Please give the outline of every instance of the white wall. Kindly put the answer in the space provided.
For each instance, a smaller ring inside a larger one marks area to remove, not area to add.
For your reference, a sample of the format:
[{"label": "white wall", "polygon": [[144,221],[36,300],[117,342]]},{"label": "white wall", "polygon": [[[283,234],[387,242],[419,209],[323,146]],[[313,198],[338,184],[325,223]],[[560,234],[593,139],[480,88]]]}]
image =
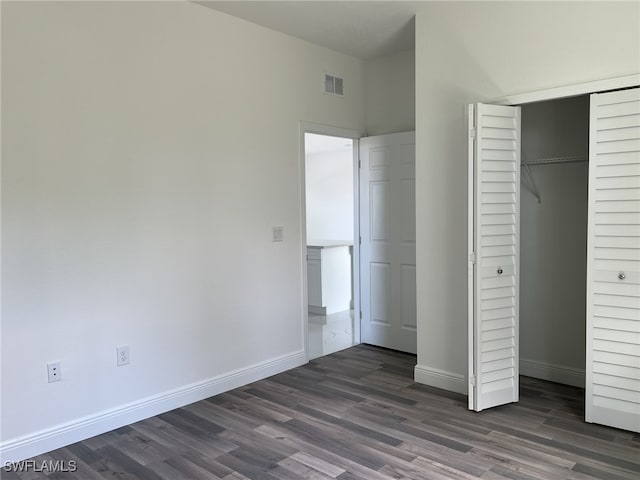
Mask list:
[{"label": "white wall", "polygon": [[[2,3],[2,409],[1,413],[3,461],[37,453],[303,362],[302,242],[299,136],[300,120],[364,130],[362,62],[188,2],[78,2]],[[344,76],[349,94],[342,99],[322,94],[320,85],[325,70]],[[46,383],[46,362],[61,360],[64,380],[54,384]],[[125,343],[131,346],[131,366],[116,368],[115,348]],[[284,226],[284,243],[271,243],[271,226]]]},{"label": "white wall", "polygon": [[[337,241],[347,241],[352,242],[354,237],[354,226],[353,159],[353,146],[332,151],[324,151],[306,155],[306,161],[305,178],[306,182],[306,220],[307,244],[313,245],[322,240]],[[345,138],[344,143],[352,145],[352,140]]]},{"label": "white wall", "polygon": [[467,219],[467,147],[464,106],[468,103],[485,100],[509,94],[632,74],[640,73],[640,3],[589,2],[428,2],[421,6],[416,19],[416,183],[417,223],[418,359],[416,380],[466,393],[467,349],[467,258],[466,251]]},{"label": "white wall", "polygon": [[365,118],[367,134],[371,136],[398,132],[415,130],[415,50],[409,50],[365,61]]},{"label": "white wall", "polygon": [[[585,368],[586,320],[586,262],[588,187],[588,162],[531,165],[530,170],[541,197],[540,204],[523,180],[521,191],[520,347],[521,373],[554,381],[582,383]],[[530,104],[522,106],[522,157],[524,161],[554,157],[577,157],[588,158],[589,134],[589,97],[584,96]]]}]

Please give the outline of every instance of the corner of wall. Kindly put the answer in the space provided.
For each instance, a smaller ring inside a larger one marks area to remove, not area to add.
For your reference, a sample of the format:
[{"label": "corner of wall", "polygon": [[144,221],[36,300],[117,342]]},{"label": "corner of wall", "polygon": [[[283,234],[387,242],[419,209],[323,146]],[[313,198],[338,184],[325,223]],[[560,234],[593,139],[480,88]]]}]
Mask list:
[{"label": "corner of wall", "polygon": [[466,376],[455,373],[419,364],[415,366],[414,373],[414,380],[418,383],[466,395],[468,394],[467,387]]},{"label": "corner of wall", "polygon": [[415,130],[415,50],[400,52],[365,61],[365,126],[370,135],[380,135]]}]

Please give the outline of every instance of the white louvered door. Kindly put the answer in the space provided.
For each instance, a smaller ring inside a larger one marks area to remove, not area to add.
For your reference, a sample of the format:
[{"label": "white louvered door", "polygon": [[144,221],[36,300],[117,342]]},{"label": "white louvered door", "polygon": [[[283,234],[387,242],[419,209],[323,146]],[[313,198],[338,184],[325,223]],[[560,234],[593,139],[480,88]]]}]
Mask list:
[{"label": "white louvered door", "polygon": [[470,141],[469,146],[469,255],[469,408],[478,411],[495,406],[518,401],[519,388],[518,319],[520,151],[520,107],[475,104],[469,106]]},{"label": "white louvered door", "polygon": [[586,421],[640,432],[640,88],[591,95],[589,189],[589,209],[587,275]]}]

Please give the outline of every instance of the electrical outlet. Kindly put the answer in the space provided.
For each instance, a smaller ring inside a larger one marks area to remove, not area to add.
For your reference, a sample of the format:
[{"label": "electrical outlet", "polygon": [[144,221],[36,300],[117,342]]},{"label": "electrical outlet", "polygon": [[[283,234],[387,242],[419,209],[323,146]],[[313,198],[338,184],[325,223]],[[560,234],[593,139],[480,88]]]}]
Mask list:
[{"label": "electrical outlet", "polygon": [[48,383],[51,383],[59,381],[62,379],[61,362],[57,361],[55,362],[51,362],[47,364],[48,379]]},{"label": "electrical outlet", "polygon": [[129,346],[127,345],[123,345],[125,346],[117,347],[117,366],[122,366],[127,365],[130,363],[130,359]]}]

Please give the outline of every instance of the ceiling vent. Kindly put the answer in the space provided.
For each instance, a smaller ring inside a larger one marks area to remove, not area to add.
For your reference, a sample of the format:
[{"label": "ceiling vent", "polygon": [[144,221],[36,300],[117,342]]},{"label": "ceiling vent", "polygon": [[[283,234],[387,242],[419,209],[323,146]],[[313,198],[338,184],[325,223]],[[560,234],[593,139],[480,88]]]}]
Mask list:
[{"label": "ceiling vent", "polygon": [[334,95],[343,96],[343,85],[344,81],[343,78],[330,74],[325,73],[324,76],[323,88],[325,93]]}]

